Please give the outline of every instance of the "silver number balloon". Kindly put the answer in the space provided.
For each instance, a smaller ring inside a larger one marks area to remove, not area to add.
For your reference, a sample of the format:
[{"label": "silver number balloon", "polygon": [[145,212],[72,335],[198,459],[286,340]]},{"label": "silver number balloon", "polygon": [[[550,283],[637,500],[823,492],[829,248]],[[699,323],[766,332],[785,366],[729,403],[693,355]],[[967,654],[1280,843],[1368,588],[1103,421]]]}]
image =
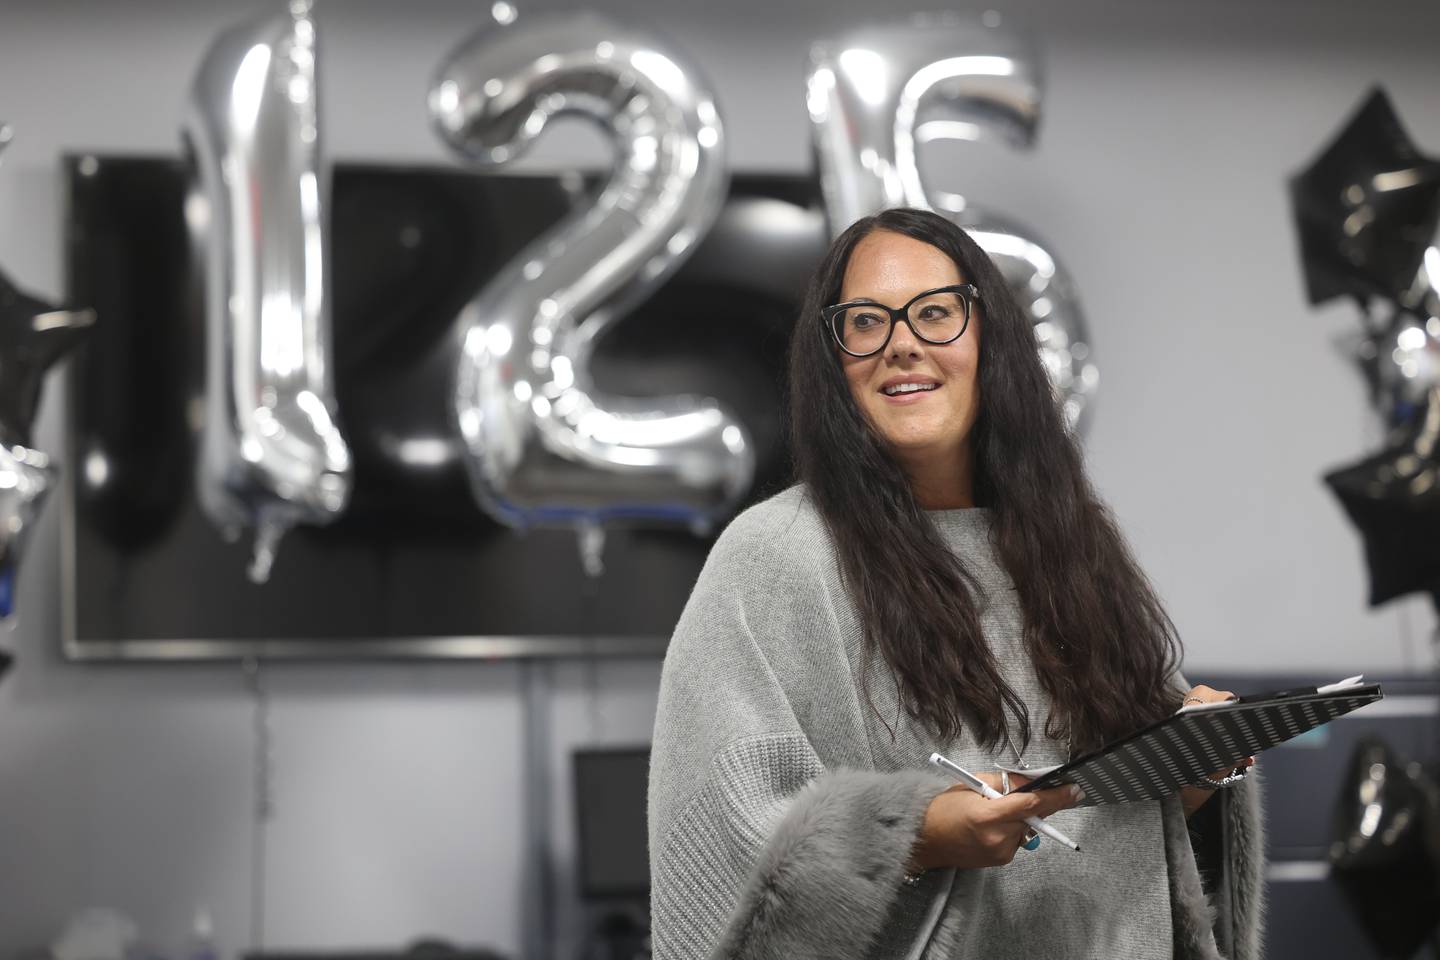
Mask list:
[{"label": "silver number balloon", "polygon": [[45,453],[22,446],[0,445],[0,619],[7,619],[13,614],[16,579],[27,539],[56,480],[56,470]]},{"label": "silver number balloon", "polygon": [[[47,372],[95,322],[94,310],[60,310],[17,289],[5,274],[0,271],[0,620],[13,614],[16,579],[28,536],[57,480],[57,471],[47,454],[32,446],[32,428]],[[11,127],[0,122],[0,155],[11,140]]]},{"label": "silver number balloon", "polygon": [[256,582],[267,580],[279,538],[295,524],[328,524],[344,510],[351,485],[351,456],[336,421],[332,382],[328,282],[328,178],[320,165],[316,70],[316,29],[308,2],[293,2],[287,12],[229,30],[215,41],[197,71],[185,131],[195,157],[199,181],[187,212],[206,252],[207,326],[205,410],[196,480],[202,508],[228,537],[247,525],[255,528],[255,549],[249,575]]},{"label": "silver number balloon", "polygon": [[1408,290],[1401,292],[1391,320],[1379,335],[1372,336],[1363,346],[1374,352],[1382,416],[1387,424],[1392,426],[1415,415],[1426,406],[1427,397],[1440,383],[1440,231],[1424,252],[1415,278]]},{"label": "silver number balloon", "polygon": [[1423,254],[1420,266],[1411,288],[1401,299],[1401,303],[1417,313],[1440,322],[1440,228]]},{"label": "silver number balloon", "polygon": [[[44,453],[14,444],[7,438],[0,445],[0,618],[9,618],[13,612],[15,581],[27,533],[32,527],[54,483],[54,469]],[[0,157],[12,139],[12,128],[0,121]]]},{"label": "silver number balloon", "polygon": [[508,263],[466,308],[456,324],[463,343],[453,402],[476,500],[492,517],[513,526],[561,522],[593,531],[606,520],[627,518],[675,521],[701,528],[736,505],[754,477],[753,443],[737,417],[713,400],[698,397],[628,398],[597,393],[588,368],[593,348],[604,331],[645,298],[687,257],[718,216],[728,188],[722,123],[713,98],[693,67],[672,50],[643,34],[589,13],[487,26],[445,60],[430,93],[431,116],[442,138],[476,164],[499,168],[519,156],[562,114],[577,114],[602,126],[614,144],[614,168],[599,191]]},{"label": "silver number balloon", "polygon": [[1071,279],[1052,253],[1025,229],[985,211],[956,194],[927,189],[918,160],[918,147],[937,140],[995,141],[1019,149],[1032,145],[1039,119],[1042,83],[1038,62],[1028,43],[996,28],[952,17],[923,17],[899,25],[870,28],[819,41],[812,46],[806,75],[807,101],[827,212],[834,235],[858,219],[896,205],[934,210],[958,222],[994,260],[1035,325],[1040,352],[1073,429],[1082,430],[1098,381],[1084,319]]},{"label": "silver number balloon", "polygon": [[1372,404],[1386,429],[1408,426],[1426,406],[1430,392],[1440,384],[1440,314],[1427,312],[1423,297],[1408,309],[1393,301],[1376,298],[1366,305],[1365,332],[1341,338],[1341,351],[1354,360],[1370,386]]}]

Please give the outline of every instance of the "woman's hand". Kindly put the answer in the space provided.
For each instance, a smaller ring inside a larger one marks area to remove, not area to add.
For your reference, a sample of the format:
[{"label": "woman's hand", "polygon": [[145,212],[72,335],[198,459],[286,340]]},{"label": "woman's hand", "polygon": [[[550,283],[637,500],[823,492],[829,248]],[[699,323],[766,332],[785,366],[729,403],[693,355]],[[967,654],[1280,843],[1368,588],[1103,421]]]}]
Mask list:
[{"label": "woman's hand", "polygon": [[[1204,703],[1236,699],[1236,695],[1229,691],[1219,691],[1203,684],[1194,687],[1185,694],[1182,706],[1194,705],[1197,701]],[[1207,802],[1215,791],[1202,786],[1188,786],[1181,789],[1182,807],[1187,818]],[[1247,769],[1255,764],[1255,756],[1250,756],[1236,761],[1226,768],[1208,775],[1213,779],[1219,780],[1231,774],[1235,767]]]},{"label": "woman's hand", "polygon": [[[1027,816],[1047,817],[1059,810],[1074,806],[1081,797],[1078,787],[1066,786],[1026,793],[1013,793],[997,799],[987,799],[960,783],[936,796],[928,807],[910,863],[911,870],[951,867],[988,867],[1010,863],[1030,829],[1023,818]],[[1001,775],[988,773],[977,775],[997,790],[1001,789]],[[1011,773],[1010,782],[1012,790],[1031,779]]]}]

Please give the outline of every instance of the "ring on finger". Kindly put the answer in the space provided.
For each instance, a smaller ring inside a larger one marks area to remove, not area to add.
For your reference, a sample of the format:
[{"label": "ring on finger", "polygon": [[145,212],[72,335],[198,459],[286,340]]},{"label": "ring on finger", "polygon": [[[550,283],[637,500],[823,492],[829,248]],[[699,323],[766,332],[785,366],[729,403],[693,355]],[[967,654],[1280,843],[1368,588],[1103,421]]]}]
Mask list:
[{"label": "ring on finger", "polygon": [[1040,840],[1039,835],[1033,830],[1027,830],[1020,848],[1033,851],[1038,848]]}]

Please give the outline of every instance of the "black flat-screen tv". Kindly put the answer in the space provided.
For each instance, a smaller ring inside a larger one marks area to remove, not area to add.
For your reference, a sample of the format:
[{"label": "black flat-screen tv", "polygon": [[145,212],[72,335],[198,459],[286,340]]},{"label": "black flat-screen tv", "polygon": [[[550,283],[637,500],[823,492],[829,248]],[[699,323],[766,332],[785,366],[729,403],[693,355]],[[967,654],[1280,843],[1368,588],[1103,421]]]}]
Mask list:
[{"label": "black flat-screen tv", "polygon": [[[513,531],[494,522],[475,505],[457,452],[418,468],[403,455],[406,438],[449,436],[450,333],[459,311],[503,264],[570,210],[577,197],[573,177],[477,174],[458,170],[340,164],[333,170],[331,216],[333,362],[340,418],[355,463],[352,501],[341,519],[326,528],[296,528],[282,542],[270,582],[257,587],[246,579],[249,542],[227,543],[200,511],[193,484],[204,336],[203,283],[183,217],[188,175],[179,158],[80,156],[67,157],[67,296],[99,313],[93,336],[68,364],[62,515],[64,650],[76,659],[199,659],[261,657],[474,657],[660,653],[713,541],[684,529],[620,525],[608,530],[602,576],[586,577],[573,530]],[[824,251],[825,235],[815,184],[804,177],[739,175],[719,222],[682,268],[598,344],[592,368],[600,390],[638,396],[700,394],[716,397],[739,414],[755,438],[759,469],[747,503],[784,488],[789,468],[782,421],[784,359],[803,285]]]}]

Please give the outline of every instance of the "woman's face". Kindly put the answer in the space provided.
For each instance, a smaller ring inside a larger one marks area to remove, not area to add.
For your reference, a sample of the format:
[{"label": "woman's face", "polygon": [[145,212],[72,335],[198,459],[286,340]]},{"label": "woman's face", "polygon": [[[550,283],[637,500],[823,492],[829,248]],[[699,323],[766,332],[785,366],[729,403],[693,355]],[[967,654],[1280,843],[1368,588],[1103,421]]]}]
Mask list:
[{"label": "woman's face", "polygon": [[[861,411],[903,464],[930,472],[954,459],[957,467],[967,462],[969,435],[978,414],[979,392],[977,372],[981,316],[977,303],[964,335],[945,345],[933,345],[917,338],[906,323],[897,323],[885,348],[871,357],[854,357],[839,351],[852,395]],[[841,302],[866,298],[897,309],[922,292],[944,286],[969,282],[945,253],[928,243],[894,232],[878,230],[865,236],[853,250],[842,281]],[[933,389],[890,395],[885,390],[903,382],[933,385]]]}]

